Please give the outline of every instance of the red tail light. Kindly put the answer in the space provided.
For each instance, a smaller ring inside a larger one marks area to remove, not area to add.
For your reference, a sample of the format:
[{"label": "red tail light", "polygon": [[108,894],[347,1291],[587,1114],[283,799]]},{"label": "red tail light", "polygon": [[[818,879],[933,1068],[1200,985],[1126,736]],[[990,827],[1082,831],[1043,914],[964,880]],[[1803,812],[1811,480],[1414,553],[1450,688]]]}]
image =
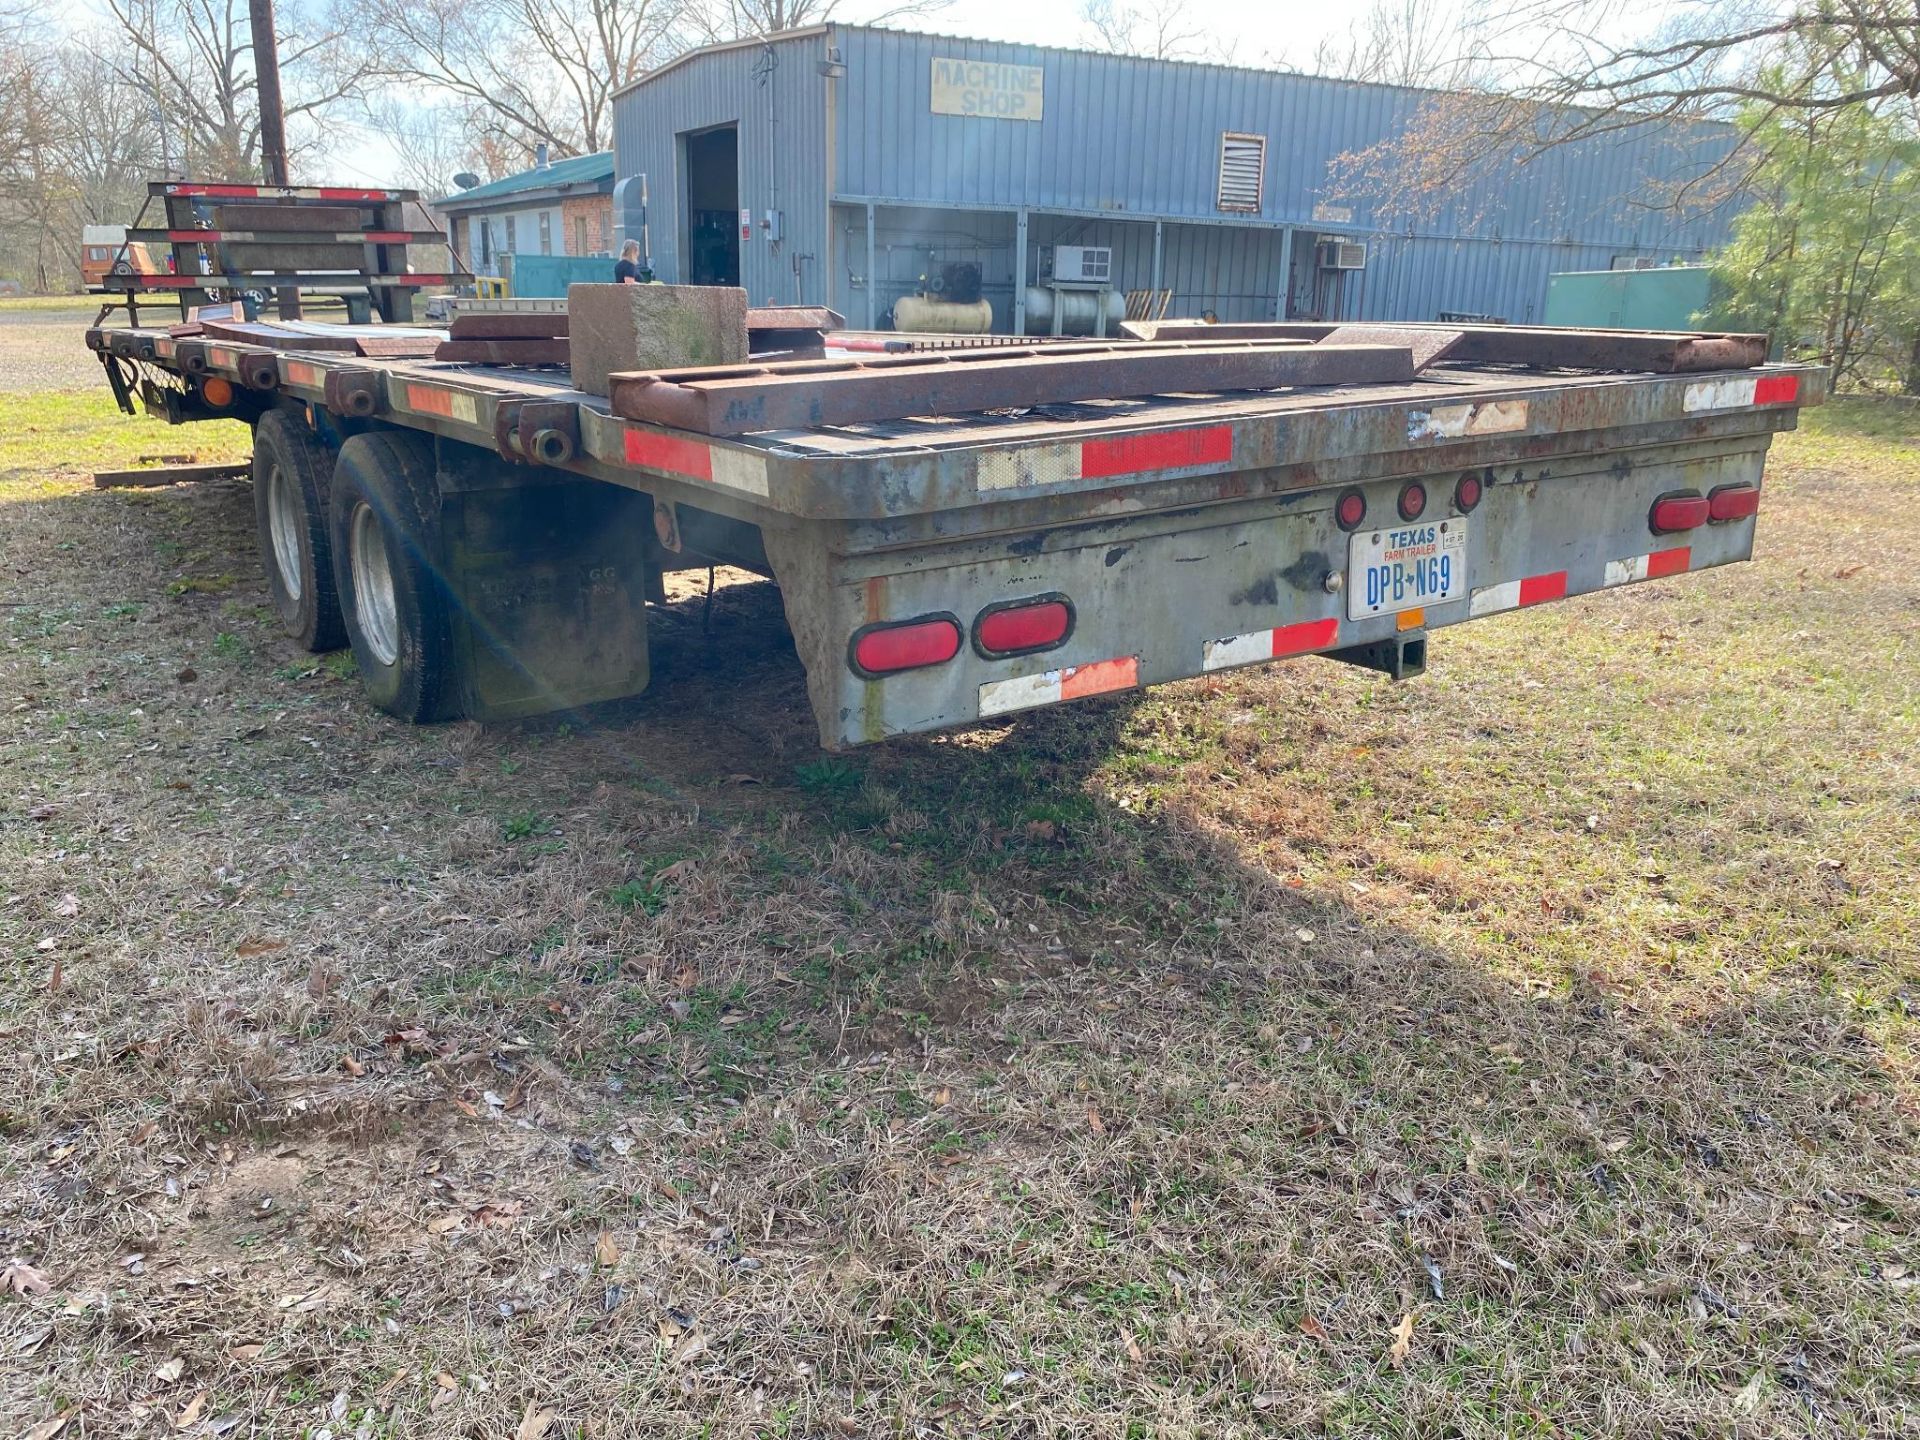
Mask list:
[{"label": "red tail light", "polygon": [[958,622],[952,616],[932,616],[904,622],[873,625],[856,632],[851,647],[852,666],[859,673],[872,677],[940,664],[952,659],[959,651],[962,635]]},{"label": "red tail light", "polygon": [[1464,514],[1472,511],[1479,504],[1483,494],[1483,483],[1479,475],[1467,474],[1461,477],[1456,486],[1455,493],[1455,503],[1458,510]]},{"label": "red tail light", "polygon": [[1359,490],[1349,490],[1341,495],[1337,501],[1335,514],[1337,523],[1345,532],[1357,529],[1364,520],[1367,512],[1367,504],[1364,496]]},{"label": "red tail light", "polygon": [[1071,604],[1064,596],[1052,595],[1028,601],[1017,601],[989,608],[975,621],[974,638],[978,650],[992,658],[1031,653],[1056,647],[1065,641],[1072,629],[1074,614]]},{"label": "red tail light", "polygon": [[1736,484],[1717,488],[1708,495],[1710,520],[1718,522],[1747,518],[1756,514],[1759,507],[1760,493],[1758,487],[1748,484]]},{"label": "red tail light", "polygon": [[1650,527],[1655,534],[1674,533],[1692,529],[1706,523],[1710,517],[1709,499],[1694,492],[1677,492],[1656,498],[1650,516]]},{"label": "red tail light", "polygon": [[1418,520],[1425,510],[1427,501],[1427,492],[1422,484],[1414,482],[1403,488],[1398,500],[1398,512],[1403,520],[1410,522]]}]

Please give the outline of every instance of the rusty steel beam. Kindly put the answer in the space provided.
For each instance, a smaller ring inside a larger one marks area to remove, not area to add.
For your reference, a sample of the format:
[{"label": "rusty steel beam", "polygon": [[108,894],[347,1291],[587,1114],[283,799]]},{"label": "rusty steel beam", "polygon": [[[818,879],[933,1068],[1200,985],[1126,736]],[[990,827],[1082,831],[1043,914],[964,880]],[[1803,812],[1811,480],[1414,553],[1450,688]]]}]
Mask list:
[{"label": "rusty steel beam", "polygon": [[449,325],[449,337],[454,340],[554,339],[567,337],[569,333],[569,317],[564,311],[488,312],[469,313],[457,312]]},{"label": "rusty steel beam", "polygon": [[1337,326],[1317,343],[1350,345],[1359,344],[1403,346],[1411,351],[1416,372],[1422,371],[1454,352],[1465,338],[1459,329],[1436,329],[1424,327],[1368,324],[1352,324]]},{"label": "rusty steel beam", "polygon": [[[1459,334],[1463,338],[1445,357],[1449,362],[1522,365],[1536,368],[1677,373],[1753,368],[1765,362],[1768,340],[1761,334],[1668,332],[1511,326],[1453,326],[1410,323],[1391,326],[1394,330],[1425,330]],[[1286,338],[1319,342],[1347,327],[1325,322],[1265,322],[1207,325],[1200,321],[1123,322],[1123,332],[1142,340],[1155,341],[1189,338],[1254,340]]]},{"label": "rusty steel beam", "polygon": [[569,362],[569,341],[565,338],[510,338],[506,339],[451,339],[440,343],[433,351],[433,359],[440,361],[517,366],[564,365]]},{"label": "rusty steel beam", "polygon": [[897,356],[669,371],[616,373],[609,378],[613,410],[620,416],[718,436],[1037,406],[1103,398],[1409,381],[1414,375],[1412,352],[1401,346],[1162,346],[1122,345],[1078,353],[1056,350],[1009,356],[1006,351]]}]

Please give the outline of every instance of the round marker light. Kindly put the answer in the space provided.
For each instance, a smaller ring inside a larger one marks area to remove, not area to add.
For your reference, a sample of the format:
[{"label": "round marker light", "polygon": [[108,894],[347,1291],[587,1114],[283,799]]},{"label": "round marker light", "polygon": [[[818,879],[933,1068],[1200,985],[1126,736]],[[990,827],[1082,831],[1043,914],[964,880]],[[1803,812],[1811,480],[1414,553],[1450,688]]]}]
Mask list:
[{"label": "round marker light", "polygon": [[215,408],[224,408],[231,404],[233,397],[233,388],[231,382],[222,377],[214,376],[206,379],[202,386],[202,396],[206,403]]},{"label": "round marker light", "polygon": [[1343,531],[1354,531],[1365,521],[1367,507],[1364,495],[1357,490],[1349,490],[1341,495],[1336,504],[1336,522]]},{"label": "round marker light", "polygon": [[1426,490],[1422,484],[1415,482],[1406,486],[1401,492],[1398,499],[1398,513],[1403,520],[1410,522],[1417,520],[1424,512],[1427,502]]},{"label": "round marker light", "polygon": [[1483,484],[1479,476],[1468,474],[1461,477],[1457,484],[1454,497],[1456,508],[1463,514],[1472,511],[1480,502],[1483,496]]}]

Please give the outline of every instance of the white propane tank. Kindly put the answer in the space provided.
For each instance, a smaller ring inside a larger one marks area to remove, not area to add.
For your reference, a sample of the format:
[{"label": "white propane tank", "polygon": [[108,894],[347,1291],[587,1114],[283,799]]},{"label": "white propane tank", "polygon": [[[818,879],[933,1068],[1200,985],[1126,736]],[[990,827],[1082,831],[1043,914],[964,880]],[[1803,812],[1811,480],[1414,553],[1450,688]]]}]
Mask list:
[{"label": "white propane tank", "polygon": [[1055,301],[1061,305],[1062,323],[1058,332],[1067,335],[1093,335],[1101,304],[1105,303],[1107,336],[1118,336],[1118,326],[1126,319],[1126,302],[1124,293],[1119,291],[1058,291],[1041,287],[1028,287],[1026,303],[1026,332],[1031,335],[1050,335],[1055,333],[1053,321]]},{"label": "white propane tank", "polygon": [[984,298],[971,303],[957,303],[922,295],[910,295],[898,298],[892,307],[893,325],[897,331],[922,333],[985,334],[991,331],[993,320],[991,304]]}]

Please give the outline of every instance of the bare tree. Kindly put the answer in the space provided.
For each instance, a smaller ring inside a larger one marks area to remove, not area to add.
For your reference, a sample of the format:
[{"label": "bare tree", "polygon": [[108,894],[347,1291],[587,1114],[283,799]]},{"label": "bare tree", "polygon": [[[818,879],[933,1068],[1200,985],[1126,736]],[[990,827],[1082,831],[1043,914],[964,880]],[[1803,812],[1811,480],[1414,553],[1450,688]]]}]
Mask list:
[{"label": "bare tree", "polygon": [[[141,89],[150,97],[177,168],[199,174],[242,179],[259,173],[259,115],[246,0],[106,0],[106,13],[115,34],[95,48],[121,82]],[[357,98],[373,67],[368,53],[339,17],[309,5],[281,3],[276,14],[285,112],[296,155],[323,153],[328,136],[322,118],[342,102]]]},{"label": "bare tree", "polygon": [[464,118],[473,144],[485,139],[510,152],[530,157],[535,145],[545,143],[562,156],[593,152],[611,145],[611,94],[675,52],[682,13],[678,0],[353,0],[367,48],[382,55],[386,77],[425,88],[429,102],[452,106]]},{"label": "bare tree", "polygon": [[520,166],[518,152],[509,160],[498,146],[487,145],[478,137],[481,131],[467,108],[456,104],[418,104],[392,94],[385,94],[369,101],[368,118],[374,130],[393,150],[397,163],[394,182],[433,198],[452,192],[454,175],[464,171],[476,172],[484,181],[499,178]]},{"label": "bare tree", "polygon": [[[1381,215],[1426,215],[1441,198],[1558,146],[1662,126],[1665,134],[1685,139],[1684,122],[1820,114],[1920,97],[1920,14],[1910,0],[1717,0],[1676,14],[1642,39],[1607,39],[1634,34],[1641,10],[1627,0],[1517,0],[1485,20],[1484,49],[1475,63],[1471,92],[1437,95],[1423,105],[1403,134],[1336,159],[1329,175],[1332,190],[1371,201]],[[1763,158],[1754,137],[1773,132],[1749,122],[1738,145],[1726,136],[1697,148],[1711,157],[1674,185],[1639,197],[1644,204],[1711,209],[1738,192]]]},{"label": "bare tree", "polygon": [[1090,47],[1114,54],[1138,55],[1156,59],[1195,59],[1210,54],[1207,31],[1188,15],[1185,0],[1082,0],[1079,17]]},{"label": "bare tree", "polygon": [[1315,74],[1412,87],[1457,89],[1486,82],[1488,62],[1484,41],[1488,15],[1484,0],[1449,3],[1445,0],[1372,0],[1340,35],[1323,38],[1315,48],[1311,68]]},{"label": "bare tree", "polygon": [[684,31],[692,43],[703,44],[772,34],[838,20],[864,24],[883,24],[946,10],[952,0],[876,0],[856,0],[849,6],[841,0],[686,0]]}]

